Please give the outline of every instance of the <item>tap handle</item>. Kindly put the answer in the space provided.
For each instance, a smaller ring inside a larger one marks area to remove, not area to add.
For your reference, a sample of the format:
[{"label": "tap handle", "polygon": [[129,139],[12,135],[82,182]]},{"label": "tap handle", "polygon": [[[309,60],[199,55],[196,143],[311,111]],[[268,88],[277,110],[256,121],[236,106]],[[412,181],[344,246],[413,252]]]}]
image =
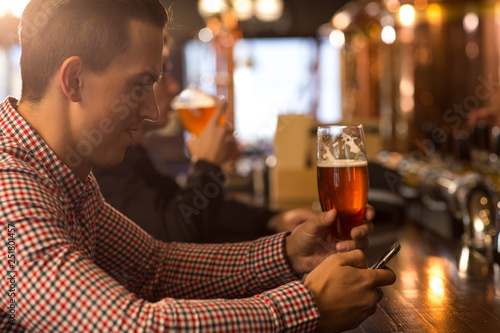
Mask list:
[{"label": "tap handle", "polygon": [[497,155],[498,156],[500,156],[500,127],[496,126],[494,126],[491,131],[490,144],[490,152]]},{"label": "tap handle", "polygon": [[489,128],[487,122],[483,121],[479,121],[475,127],[474,126],[472,134],[471,136],[472,146],[478,149],[483,150],[487,150],[489,147]]},{"label": "tap handle", "polygon": [[452,144],[453,156],[456,160],[462,162],[469,162],[471,158],[470,154],[469,137],[468,132],[459,130],[453,133],[453,140]]},{"label": "tap handle", "polygon": [[439,143],[439,146],[438,146],[442,156],[445,157],[449,156],[453,154],[452,147],[452,143],[451,134],[448,128],[443,128],[441,132]]}]

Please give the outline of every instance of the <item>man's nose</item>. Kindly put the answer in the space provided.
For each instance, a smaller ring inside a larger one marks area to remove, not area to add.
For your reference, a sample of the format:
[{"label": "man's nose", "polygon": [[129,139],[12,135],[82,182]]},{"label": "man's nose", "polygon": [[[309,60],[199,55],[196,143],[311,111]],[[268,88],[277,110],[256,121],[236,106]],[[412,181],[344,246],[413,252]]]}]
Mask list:
[{"label": "man's nose", "polygon": [[154,90],[148,91],[148,95],[146,99],[142,104],[139,110],[139,117],[145,120],[157,121],[159,118],[159,109],[156,100],[154,92]]}]

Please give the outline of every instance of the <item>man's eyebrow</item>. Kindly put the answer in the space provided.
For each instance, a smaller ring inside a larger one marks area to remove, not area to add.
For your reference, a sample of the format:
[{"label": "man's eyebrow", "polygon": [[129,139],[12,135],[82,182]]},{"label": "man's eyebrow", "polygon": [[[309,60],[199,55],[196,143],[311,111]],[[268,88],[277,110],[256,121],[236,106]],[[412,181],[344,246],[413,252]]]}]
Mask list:
[{"label": "man's eyebrow", "polygon": [[147,71],[140,72],[132,75],[131,77],[131,81],[137,80],[152,79],[154,83],[155,82],[159,81],[161,74],[156,73],[150,70],[145,70]]}]

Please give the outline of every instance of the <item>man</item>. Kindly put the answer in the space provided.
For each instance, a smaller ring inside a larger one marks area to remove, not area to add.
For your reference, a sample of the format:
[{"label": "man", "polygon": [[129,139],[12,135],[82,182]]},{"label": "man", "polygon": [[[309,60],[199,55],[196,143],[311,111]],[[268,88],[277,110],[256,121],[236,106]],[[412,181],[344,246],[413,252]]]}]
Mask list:
[{"label": "man", "polygon": [[[91,171],[93,165],[114,165],[120,162],[142,120],[159,118],[152,86],[160,76],[162,44],[162,29],[166,22],[165,11],[158,0],[32,0],[24,12],[20,27],[21,47],[22,95],[19,102],[12,98],[6,99],[0,107],[0,183],[1,188],[0,221],[6,242],[1,248],[3,271],[7,274],[2,293],[0,331],[5,332],[195,332],[253,331],[260,332],[329,330],[339,331],[356,326],[374,311],[382,295],[378,287],[393,283],[396,275],[390,270],[368,270],[360,248],[368,246],[366,236],[374,225],[368,223],[353,230],[354,240],[333,244],[326,237],[326,227],[334,222],[335,210],[302,224],[290,234],[279,234],[251,242],[228,245],[201,245],[159,242],[155,240],[103,201]],[[331,254],[343,245],[352,252]],[[304,284],[297,279],[303,273],[309,273]]]},{"label": "man", "polygon": [[160,148],[174,154],[184,145],[182,141],[160,139],[154,140],[155,132],[167,124],[171,111],[170,105],[173,97],[179,92],[179,85],[169,74],[169,46],[166,41],[164,49],[163,72],[162,77],[155,86],[155,94],[160,113],[160,120],[143,123],[136,136],[134,145],[128,148],[123,162],[114,167],[101,167],[92,169],[107,202],[131,219],[142,228],[157,239],[165,241],[202,242],[221,242],[250,240],[276,232],[291,231],[299,224],[318,215],[311,209],[304,208],[281,212],[253,206],[225,197],[224,185],[226,178],[220,167],[233,153],[236,144],[229,124],[219,125],[218,118],[223,110],[223,106],[218,110],[219,114],[211,119],[206,128],[199,136],[192,136],[187,144],[192,160],[185,185],[181,188],[173,178],[161,174],[156,169],[151,157],[157,152],[147,152]]}]

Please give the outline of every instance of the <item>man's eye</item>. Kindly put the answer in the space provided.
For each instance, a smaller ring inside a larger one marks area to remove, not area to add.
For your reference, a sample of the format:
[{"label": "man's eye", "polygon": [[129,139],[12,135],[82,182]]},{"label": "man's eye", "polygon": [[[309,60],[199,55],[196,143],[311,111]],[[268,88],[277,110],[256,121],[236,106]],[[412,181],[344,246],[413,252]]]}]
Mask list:
[{"label": "man's eye", "polygon": [[136,83],[136,86],[142,89],[152,89],[155,82],[151,79],[152,80],[146,80],[139,82]]}]

